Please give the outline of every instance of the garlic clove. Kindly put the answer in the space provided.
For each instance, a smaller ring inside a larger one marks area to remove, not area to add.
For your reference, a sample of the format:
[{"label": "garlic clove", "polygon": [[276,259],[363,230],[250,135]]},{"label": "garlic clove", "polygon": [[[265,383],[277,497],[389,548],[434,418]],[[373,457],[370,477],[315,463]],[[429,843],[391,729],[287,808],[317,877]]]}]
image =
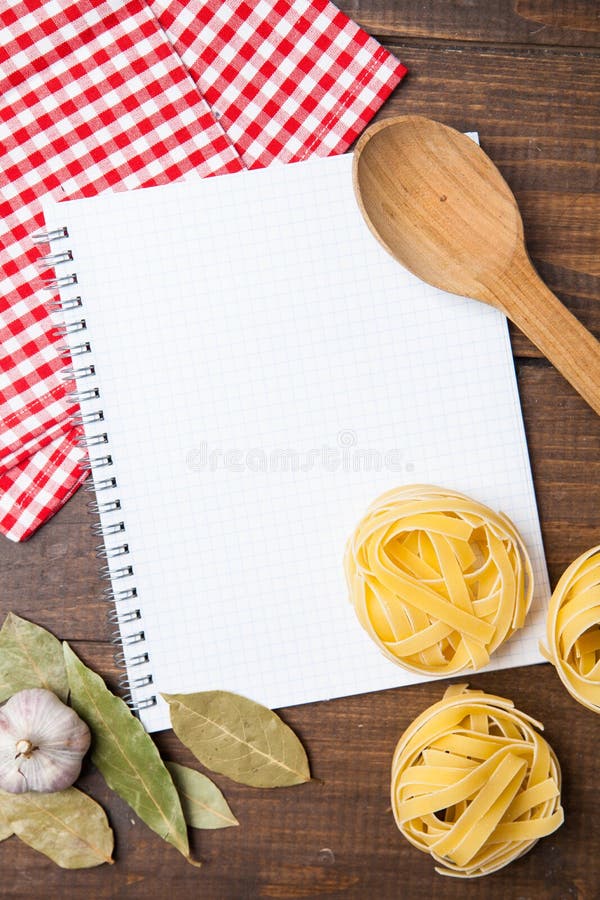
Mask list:
[{"label": "garlic clove", "polygon": [[9,723],[0,710],[0,786],[2,789],[12,793],[20,793],[28,789],[27,788],[24,777],[20,771],[18,762],[15,756],[15,743]]},{"label": "garlic clove", "polygon": [[67,706],[52,692],[39,688],[20,691],[9,699],[0,710],[0,788],[15,793],[27,791],[51,792],[61,790],[73,784],[80,772],[82,759],[90,745],[91,735],[88,727],[77,715],[74,710]]}]

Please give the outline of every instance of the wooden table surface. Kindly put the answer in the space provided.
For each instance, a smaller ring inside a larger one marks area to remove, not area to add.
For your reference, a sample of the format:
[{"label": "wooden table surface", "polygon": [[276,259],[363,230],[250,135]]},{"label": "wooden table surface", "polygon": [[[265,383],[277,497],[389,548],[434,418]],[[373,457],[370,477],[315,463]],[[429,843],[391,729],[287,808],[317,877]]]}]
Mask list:
[{"label": "wooden table surface", "polygon": [[[299,733],[309,752],[314,780],[307,785],[276,791],[257,791],[216,776],[241,824],[239,828],[193,833],[194,852],[205,864],[196,870],[144,826],[92,770],[86,771],[81,785],[105,806],[116,833],[116,866],[67,873],[14,839],[0,846],[0,893],[5,897],[178,898],[373,898],[534,898],[597,898],[600,894],[600,833],[596,792],[600,777],[600,720],[570,699],[549,664],[471,677],[470,684],[513,699],[517,706],[542,721],[563,768],[565,824],[557,833],[539,842],[529,854],[497,874],[467,883],[435,875],[430,858],[410,846],[395,828],[388,801],[389,767],[395,743],[412,718],[442,695],[443,684],[435,683],[283,710],[282,716]],[[600,8],[596,0],[445,0],[342,0],[341,7],[404,61],[411,73],[381,111],[380,117],[410,112],[430,116],[462,130],[478,129],[482,144],[513,188],[522,210],[529,251],[542,277],[582,322],[600,338]],[[513,330],[513,347],[552,586],[576,555],[600,542],[600,420],[525,339]],[[117,678],[98,569],[84,492],[78,493],[56,517],[23,546],[0,539],[0,614],[13,610],[64,637],[116,689]],[[163,756],[185,763],[194,762],[169,731],[155,736]]]}]

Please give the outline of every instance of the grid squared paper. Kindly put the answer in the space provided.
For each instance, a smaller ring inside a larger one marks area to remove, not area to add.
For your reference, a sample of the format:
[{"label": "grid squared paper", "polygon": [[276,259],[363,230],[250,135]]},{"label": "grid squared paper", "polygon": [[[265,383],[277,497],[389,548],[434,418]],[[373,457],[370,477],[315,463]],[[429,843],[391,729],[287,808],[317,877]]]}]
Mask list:
[{"label": "grid squared paper", "polygon": [[[342,561],[346,541],[368,504],[383,491],[401,483],[432,483],[461,491],[509,515],[521,531],[532,558],[537,588],[527,626],[495,654],[491,668],[536,662],[549,588],[506,321],[497,310],[427,287],[396,264],[368,233],[354,200],[349,155],[190,183],[65,203],[44,208],[49,225],[68,225],[105,418],[101,428],[110,440],[94,454],[113,463],[95,472],[97,488],[114,475],[118,488],[98,491],[101,503],[120,497],[121,510],[101,516],[104,527],[125,522],[125,535],[106,540],[110,549],[126,542],[130,553],[110,560],[115,590],[137,589],[137,597],[119,601],[121,613],[140,609],[141,619],[122,627],[125,654],[132,662],[132,680],[152,674],[154,684],[132,691],[137,701],[163,693],[227,688],[274,708],[421,681],[384,658],[359,625],[347,597]],[[140,714],[148,730],[169,727],[168,709],[160,702]]]}]

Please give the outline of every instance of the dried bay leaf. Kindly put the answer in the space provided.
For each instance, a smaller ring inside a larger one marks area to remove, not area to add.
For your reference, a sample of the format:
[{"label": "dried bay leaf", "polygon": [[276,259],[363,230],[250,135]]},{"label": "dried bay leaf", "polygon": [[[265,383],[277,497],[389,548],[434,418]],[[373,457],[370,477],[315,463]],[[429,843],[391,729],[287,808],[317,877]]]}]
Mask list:
[{"label": "dried bay leaf", "polygon": [[296,735],[274,712],[251,700],[226,691],[211,691],[199,693],[162,695],[169,704],[172,726],[179,739],[189,748],[203,765],[238,782],[257,787],[279,787],[302,783],[310,780],[309,764],[303,747]]},{"label": "dried bay leaf", "polygon": [[93,734],[92,749],[92,760],[105,779],[109,787],[131,806],[141,820],[165,840],[173,845],[191,862],[186,825],[178,793],[153,741],[123,701],[110,692],[101,677],[84,665],[65,641],[63,647],[73,707],[89,726]]},{"label": "dried bay leaf", "polygon": [[113,862],[112,855],[114,836],[102,807],[91,798],[74,787],[59,792],[49,793],[28,792],[20,794],[11,794],[0,790],[0,813],[13,831],[25,843],[48,857],[61,867],[68,869],[87,868]]},{"label": "dried bay leaf", "polygon": [[185,766],[172,762],[166,763],[180,797],[186,821],[190,826],[201,829],[216,829],[240,825],[231,811],[220,789],[203,773]]},{"label": "dried bay leaf", "polygon": [[41,687],[54,692],[65,703],[68,695],[68,681],[60,642],[47,630],[10,612],[6,617],[0,633],[0,703],[22,689]]}]

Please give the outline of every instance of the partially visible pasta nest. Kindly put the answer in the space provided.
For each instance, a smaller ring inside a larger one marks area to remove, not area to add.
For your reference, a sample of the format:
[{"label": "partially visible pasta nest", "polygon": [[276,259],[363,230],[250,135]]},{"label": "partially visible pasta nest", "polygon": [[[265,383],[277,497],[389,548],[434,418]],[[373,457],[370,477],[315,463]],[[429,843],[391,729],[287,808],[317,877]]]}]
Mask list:
[{"label": "partially visible pasta nest", "polygon": [[492,653],[525,622],[533,594],[533,572],[525,544],[510,519],[460,493],[429,485],[408,485],[388,491],[373,502],[349,539],[345,556],[345,570],[351,599],[360,622],[387,658],[416,673],[447,676],[486,666]]},{"label": "partially visible pasta nest", "polygon": [[560,796],[561,781],[560,766],[552,748],[538,732],[544,726],[515,708],[511,701],[479,691],[467,689],[467,685],[452,685],[442,700],[424,711],[404,733],[396,748],[392,763],[391,798],[394,817],[399,830],[413,845],[430,854],[438,864],[436,871],[444,875],[467,878],[482,876],[498,870],[524,854],[542,837],[554,832],[564,820]]},{"label": "partially visible pasta nest", "polygon": [[546,622],[547,647],[541,646],[540,650],[555,667],[564,685],[575,700],[596,713],[600,713],[600,546],[596,546],[582,554],[569,566],[560,579],[551,597]]}]

